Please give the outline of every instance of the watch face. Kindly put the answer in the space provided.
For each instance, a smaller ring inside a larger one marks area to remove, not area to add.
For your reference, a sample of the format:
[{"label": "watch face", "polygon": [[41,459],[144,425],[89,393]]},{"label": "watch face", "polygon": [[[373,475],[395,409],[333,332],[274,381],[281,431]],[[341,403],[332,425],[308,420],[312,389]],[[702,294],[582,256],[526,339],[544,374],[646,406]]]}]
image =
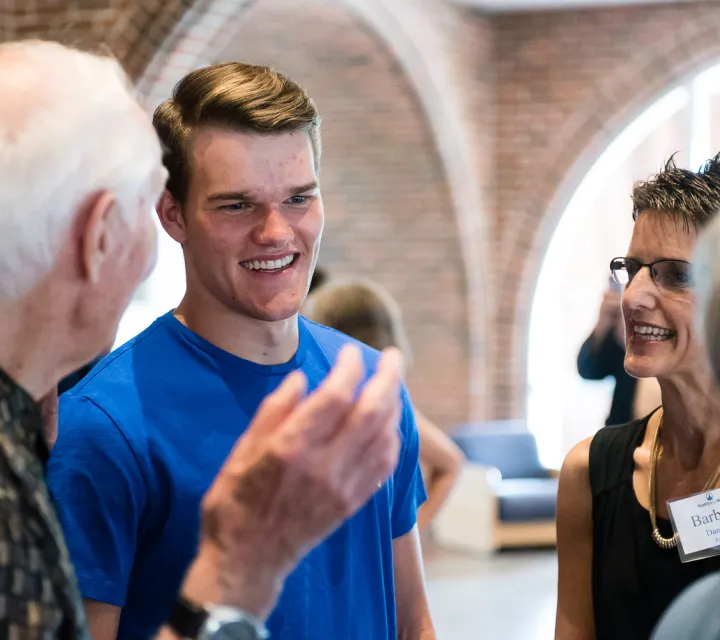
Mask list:
[{"label": "watch face", "polygon": [[201,640],[259,640],[260,636],[257,633],[253,624],[247,621],[239,620],[241,621],[230,621],[222,623],[213,631],[204,631],[201,635]]}]

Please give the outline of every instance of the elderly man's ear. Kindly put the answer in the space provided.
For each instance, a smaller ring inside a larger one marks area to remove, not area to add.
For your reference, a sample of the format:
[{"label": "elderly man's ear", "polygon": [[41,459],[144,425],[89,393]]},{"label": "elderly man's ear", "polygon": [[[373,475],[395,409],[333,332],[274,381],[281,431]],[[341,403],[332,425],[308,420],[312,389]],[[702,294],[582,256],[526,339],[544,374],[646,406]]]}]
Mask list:
[{"label": "elderly man's ear", "polygon": [[122,240],[117,233],[126,223],[122,218],[119,205],[114,195],[107,191],[103,191],[89,199],[79,217],[80,253],[80,264],[82,276],[93,284],[98,284],[104,263],[114,249],[116,243]]}]

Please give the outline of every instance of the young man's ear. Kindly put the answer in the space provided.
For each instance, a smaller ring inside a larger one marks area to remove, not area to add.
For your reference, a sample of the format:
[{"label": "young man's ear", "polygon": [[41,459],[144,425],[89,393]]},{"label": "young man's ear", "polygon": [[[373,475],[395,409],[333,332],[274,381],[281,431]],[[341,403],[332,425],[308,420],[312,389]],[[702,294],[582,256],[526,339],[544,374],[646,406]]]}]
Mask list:
[{"label": "young man's ear", "polygon": [[185,220],[180,206],[167,189],[165,189],[156,207],[157,213],[160,221],[164,229],[174,240],[180,244],[184,244],[186,237],[186,229]]},{"label": "young man's ear", "polygon": [[97,284],[101,276],[103,266],[112,250],[113,243],[117,239],[113,236],[118,230],[120,212],[116,199],[110,192],[104,191],[87,204],[88,208],[86,215],[82,218],[84,222],[80,234],[81,241],[80,252],[81,269],[84,276],[93,284]]}]

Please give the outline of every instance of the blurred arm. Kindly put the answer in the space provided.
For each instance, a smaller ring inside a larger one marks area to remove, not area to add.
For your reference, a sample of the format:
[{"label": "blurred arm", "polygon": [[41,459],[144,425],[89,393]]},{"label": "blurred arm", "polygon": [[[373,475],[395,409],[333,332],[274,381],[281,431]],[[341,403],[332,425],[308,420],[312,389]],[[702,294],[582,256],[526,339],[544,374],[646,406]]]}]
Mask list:
[{"label": "blurred arm", "polygon": [[420,443],[420,459],[421,465],[426,471],[426,484],[428,499],[419,509],[418,516],[418,529],[422,533],[432,521],[440,508],[446,500],[457,480],[464,461],[464,455],[457,445],[435,425],[416,409],[415,414]]},{"label": "blurred arm", "polygon": [[616,374],[619,367],[623,367],[624,349],[615,336],[619,326],[622,322],[622,314],[620,304],[621,297],[619,293],[614,291],[606,291],[599,312],[597,323],[591,334],[582,346],[578,355],[577,364],[578,372],[582,378],[589,380],[599,380]]},{"label": "blurred arm", "polygon": [[398,625],[398,640],[435,640],[436,636],[433,627],[428,606],[425,588],[420,545],[418,530],[415,526],[409,533],[393,541],[393,558],[395,578],[396,598],[396,606]]}]

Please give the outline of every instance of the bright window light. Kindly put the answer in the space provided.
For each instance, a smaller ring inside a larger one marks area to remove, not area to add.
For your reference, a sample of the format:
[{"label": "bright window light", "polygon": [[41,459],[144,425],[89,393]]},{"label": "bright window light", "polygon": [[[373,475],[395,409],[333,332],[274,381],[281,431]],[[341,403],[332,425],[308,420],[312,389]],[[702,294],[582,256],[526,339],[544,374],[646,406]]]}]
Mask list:
[{"label": "bright window light", "polygon": [[699,74],[688,84],[669,91],[624,129],[599,157],[571,197],[554,233],[544,258],[532,305],[529,333],[528,373],[528,426],[537,439],[542,461],[550,467],[559,467],[570,448],[583,439],[591,436],[603,425],[610,406],[615,381],[584,381],[578,376],[576,359],[580,347],[595,325],[602,296],[608,285],[610,259],[626,253],[632,231],[630,192],[634,181],[646,178],[660,170],[664,161],[677,151],[677,163],[695,168],[720,149],[720,140],[714,141],[711,132],[713,96],[720,96],[720,70],[719,66]]},{"label": "bright window light", "polygon": [[154,211],[152,214],[156,222],[158,241],[158,254],[156,266],[146,282],[142,284],[121,320],[114,347],[120,346],[149,326],[156,318],[177,306],[183,297],[185,290],[185,275],[184,262],[181,248],[165,231],[160,224]]}]

